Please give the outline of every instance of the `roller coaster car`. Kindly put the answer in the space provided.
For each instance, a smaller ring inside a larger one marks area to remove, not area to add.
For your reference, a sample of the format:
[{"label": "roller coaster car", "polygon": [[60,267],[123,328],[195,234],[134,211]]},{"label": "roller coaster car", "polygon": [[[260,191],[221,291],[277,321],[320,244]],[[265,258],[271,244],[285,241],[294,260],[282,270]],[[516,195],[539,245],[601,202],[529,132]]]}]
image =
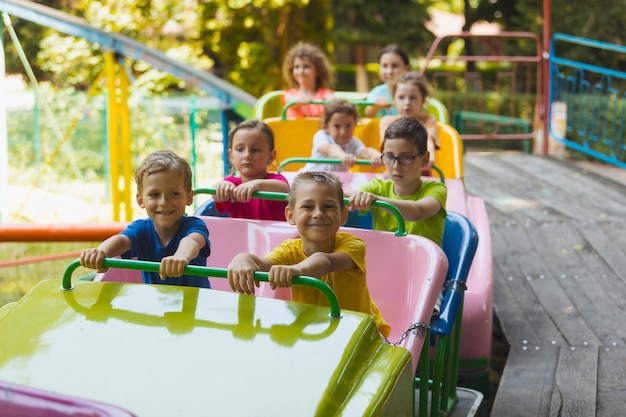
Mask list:
[{"label": "roller coaster car", "polygon": [[[275,137],[275,148],[277,152],[274,168],[278,168],[287,159],[308,157],[311,155],[313,136],[321,127],[319,118],[311,118],[289,119],[285,118],[285,110],[289,105],[283,106],[281,99],[283,92],[279,90],[268,93],[261,97],[255,105],[254,112],[256,118],[263,119],[273,130]],[[435,152],[435,163],[445,178],[463,178],[463,144],[458,133],[448,122],[448,111],[442,103],[432,97],[428,97],[424,108],[437,118],[441,144],[441,148]],[[361,118],[356,126],[354,134],[358,138],[368,147],[380,149],[380,139],[379,118]],[[356,103],[363,108],[366,104],[367,93],[336,91],[334,95]],[[350,170],[354,172],[384,172],[384,167],[377,170],[365,165],[357,165]],[[289,165],[288,170],[297,170],[303,167],[303,163],[294,163]]]},{"label": "roller coaster car", "polygon": [[[425,109],[437,118],[442,148],[436,151],[435,162],[448,188],[448,198],[446,209],[463,215],[474,225],[480,238],[469,274],[463,314],[460,356],[460,368],[468,385],[478,388],[485,393],[488,389],[488,376],[491,351],[492,309],[493,301],[493,264],[490,229],[484,199],[467,194],[464,186],[463,143],[458,132],[448,124],[448,112],[444,105],[436,99],[428,97]],[[277,168],[291,180],[298,169],[303,166],[303,162],[311,153],[313,135],[320,127],[318,119],[305,119],[285,120],[281,99],[282,91],[268,93],[260,98],[255,105],[256,117],[264,117],[275,133],[277,155],[276,160]],[[346,191],[354,190],[374,178],[386,177],[381,170],[375,171],[367,165],[356,165],[347,173],[336,173],[341,177]],[[368,146],[376,148],[380,147],[379,119],[361,118],[354,134]],[[351,215],[348,226],[371,228],[371,220]],[[366,94],[340,91],[335,94],[352,102],[366,99]]]},{"label": "roller coaster car", "polygon": [[[263,119],[278,117],[282,114],[283,110],[282,96],[284,92],[283,90],[277,90],[266,93],[256,101],[253,110],[254,118]],[[445,123],[449,123],[449,114],[445,105],[440,101],[432,97],[427,97],[425,105],[427,111],[435,116],[439,122]],[[362,110],[366,105],[368,93],[349,91],[334,91],[335,97],[358,103],[357,106],[363,116]]]},{"label": "roller coaster car", "polygon": [[[71,280],[72,271],[79,265],[77,260],[67,270],[60,289],[58,280],[44,280],[19,301],[0,310],[0,379],[52,392],[116,405],[140,416],[205,415],[334,415],[357,416],[414,415],[414,374],[428,334],[426,330],[449,265],[441,248],[420,236],[397,236],[389,232],[349,229],[367,241],[368,286],[392,329],[390,338],[398,347],[383,341],[370,315],[340,309],[327,291],[330,308],[285,301],[262,282],[258,297],[229,292],[224,279],[226,270],[216,267],[187,267],[186,273],[209,276],[213,286],[224,291],[163,285],[134,284],[125,282],[137,269],[158,270],[158,263],[107,259],[105,265],[113,267],[98,281]],[[264,255],[274,244],[297,234],[294,227],[282,222],[205,217],[214,243],[209,265],[225,265],[236,252],[249,251]],[[295,284],[319,285],[320,280],[299,276]],[[425,374],[423,393],[428,393],[428,378]],[[386,262],[391,258],[407,261]]]}]

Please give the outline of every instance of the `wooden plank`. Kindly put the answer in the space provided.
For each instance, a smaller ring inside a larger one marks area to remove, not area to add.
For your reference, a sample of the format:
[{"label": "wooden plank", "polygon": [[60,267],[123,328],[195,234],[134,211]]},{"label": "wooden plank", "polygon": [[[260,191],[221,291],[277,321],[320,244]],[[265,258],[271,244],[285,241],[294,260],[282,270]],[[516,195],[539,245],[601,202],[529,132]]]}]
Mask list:
[{"label": "wooden plank", "polygon": [[550,407],[549,417],[567,417],[596,416],[598,361],[598,347],[573,347],[567,348],[563,347],[560,351],[554,382],[554,390]]},{"label": "wooden plank", "polygon": [[553,199],[561,204],[569,204],[573,206],[566,213],[578,213],[578,215],[570,217],[582,220],[623,219],[626,202],[626,188],[614,183],[610,186],[606,183],[601,183],[599,176],[585,171],[572,164],[565,163],[554,158],[546,157],[540,157],[524,154],[511,154],[506,157],[513,164],[518,166],[520,170],[526,172],[530,175],[540,172],[549,173],[543,177],[542,186],[552,189],[557,194],[553,194]]},{"label": "wooden plank", "polygon": [[[581,339],[589,341],[598,346],[599,342],[592,331],[578,313],[574,305],[561,285],[559,277],[551,271],[549,262],[545,259],[550,251],[543,234],[543,229],[529,226],[517,226],[508,228],[508,238],[518,263],[525,266],[524,273],[518,280],[522,280],[524,284],[536,299],[536,303],[541,304],[543,315],[536,325],[546,328],[556,326],[558,330],[556,332],[542,333],[538,330],[541,337],[540,345],[545,345],[553,343],[569,345],[569,340]],[[520,301],[521,305],[526,302]]]},{"label": "wooden plank", "polygon": [[595,222],[590,222],[581,228],[581,232],[588,241],[611,268],[613,273],[623,282],[626,283],[626,251],[616,245],[614,245],[600,227],[599,228]]},{"label": "wooden plank", "polygon": [[624,405],[624,393],[626,393],[626,347],[618,347],[616,348],[603,348],[599,349],[597,404],[597,417],[611,417],[625,414]]},{"label": "wooden plank", "polygon": [[[500,188],[514,195],[519,203],[513,207],[519,211],[519,207],[524,207],[523,214],[536,221],[552,221],[555,215],[561,215],[572,218],[584,217],[586,219],[590,215],[583,208],[575,204],[569,204],[572,200],[567,194],[562,183],[555,184],[552,178],[554,174],[554,165],[540,164],[541,158],[536,156],[515,154],[502,154],[495,158],[489,158],[489,162],[481,161],[483,165],[487,165],[493,175],[501,182]],[[497,159],[498,164],[489,164],[493,159]]]},{"label": "wooden plank", "polygon": [[575,166],[548,158],[529,155],[504,153],[492,154],[469,154],[465,159],[466,190],[485,199],[490,221],[494,251],[494,308],[511,348],[492,411],[491,416],[611,416],[624,414],[623,396],[626,391],[626,321],[623,314],[626,306],[626,187],[589,173]]},{"label": "wooden plank", "polygon": [[607,235],[614,245],[622,249],[622,251],[626,251],[626,205],[624,208],[623,221],[617,221],[613,220],[607,221],[601,221],[595,222]]},{"label": "wooden plank", "polygon": [[514,342],[519,344],[525,341],[533,345],[537,345],[540,339],[535,330],[526,318],[524,311],[527,306],[520,306],[516,298],[509,287],[505,282],[507,275],[502,273],[497,263],[494,266],[494,300],[498,300],[494,304],[494,309],[500,321],[502,330],[508,343]]},{"label": "wooden plank", "polygon": [[[577,332],[575,327],[568,338],[569,345],[578,345],[589,344],[599,341],[601,345],[610,345],[617,340],[620,345],[624,344],[617,335],[626,335],[626,321],[615,322],[607,317],[622,314],[624,310],[615,303],[615,299],[611,294],[616,291],[622,292],[626,298],[626,286],[612,279],[612,284],[604,286],[606,279],[596,280],[594,277],[601,265],[606,269],[606,265],[602,263],[596,252],[587,242],[580,232],[580,222],[563,222],[560,226],[551,225],[541,228],[545,235],[545,241],[548,245],[548,250],[545,256],[553,261],[549,265],[559,278],[558,281],[587,327],[596,336],[597,340],[587,339],[584,332]],[[621,305],[625,302],[618,300]]]},{"label": "wooden plank", "polygon": [[512,347],[501,379],[491,412],[491,417],[543,417],[548,414],[550,405],[555,374],[560,348],[556,346],[533,348],[527,347]]},{"label": "wooden plank", "polygon": [[466,156],[465,161],[465,178],[468,191],[484,198],[487,203],[507,214],[512,218],[521,221],[528,218],[538,221],[550,221],[550,213],[540,204],[536,200],[536,193],[542,188],[534,186],[542,180],[538,178],[523,178],[524,173],[520,172],[515,166],[511,166],[500,154],[483,154]]},{"label": "wooden plank", "polygon": [[[545,224],[537,229],[539,233],[529,236],[538,252],[543,253],[542,258],[545,262],[546,272],[539,279],[533,278],[531,283],[539,293],[546,293],[555,297],[553,301],[548,298],[543,300],[551,317],[563,334],[569,345],[591,345],[598,346],[602,344],[598,334],[607,340],[613,336],[614,332],[609,324],[603,320],[602,314],[590,299],[588,294],[582,290],[579,282],[580,275],[591,272],[586,269],[586,263],[580,259],[577,252],[574,248],[580,246],[583,239],[577,229],[577,222],[564,221],[559,224]],[[609,298],[605,295],[597,302],[602,303],[608,302]]]}]

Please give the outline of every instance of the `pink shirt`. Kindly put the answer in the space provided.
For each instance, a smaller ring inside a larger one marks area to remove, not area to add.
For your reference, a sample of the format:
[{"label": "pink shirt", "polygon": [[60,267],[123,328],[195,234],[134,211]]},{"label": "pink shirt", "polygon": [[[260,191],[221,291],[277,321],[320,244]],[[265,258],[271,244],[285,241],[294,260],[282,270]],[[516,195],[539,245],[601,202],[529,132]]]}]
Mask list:
[{"label": "pink shirt", "polygon": [[[215,208],[220,213],[229,212],[232,218],[242,218],[262,220],[272,220],[285,221],[285,212],[286,202],[257,199],[251,199],[248,203],[234,202],[229,201],[221,202],[215,202]],[[281,174],[269,173],[265,179],[278,180],[288,184],[288,180]],[[223,179],[238,186],[242,183],[241,178],[230,176]]]},{"label": "pink shirt", "polygon": [[[286,114],[287,118],[318,117],[320,117],[324,112],[324,105],[320,104],[302,104],[300,105],[295,105],[287,109],[287,113]],[[334,95],[334,90],[321,88],[316,92],[312,99],[314,101],[322,101]],[[285,101],[285,96],[289,94],[292,95],[299,95],[299,89],[290,89],[283,92],[282,101],[283,106],[287,104]]]}]

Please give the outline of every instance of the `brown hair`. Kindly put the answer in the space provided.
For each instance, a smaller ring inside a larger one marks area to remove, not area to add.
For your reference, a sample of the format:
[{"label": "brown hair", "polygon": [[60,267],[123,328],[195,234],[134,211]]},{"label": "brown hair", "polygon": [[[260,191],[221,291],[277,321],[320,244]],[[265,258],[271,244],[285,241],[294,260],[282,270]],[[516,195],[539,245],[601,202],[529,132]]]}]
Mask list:
[{"label": "brown hair", "polygon": [[288,204],[289,208],[294,209],[299,187],[302,182],[312,181],[320,185],[328,186],[334,188],[336,191],[339,202],[340,209],[343,210],[345,206],[343,187],[340,179],[334,174],[326,172],[311,171],[309,172],[302,172],[295,177],[291,185],[288,196]]},{"label": "brown hair", "polygon": [[355,105],[351,103],[344,99],[335,98],[329,101],[325,106],[324,113],[322,119],[322,126],[325,128],[328,124],[332,116],[337,113],[342,114],[346,114],[354,118],[355,124],[356,124],[358,117],[358,113]]},{"label": "brown hair", "polygon": [[394,99],[398,84],[412,84],[416,86],[420,91],[424,100],[428,97],[429,93],[429,87],[426,79],[421,76],[415,71],[410,71],[402,74],[395,82],[392,86],[391,92]]},{"label": "brown hair", "polygon": [[135,173],[135,179],[137,186],[138,193],[141,193],[143,189],[143,179],[148,176],[157,173],[167,171],[171,171],[179,173],[183,178],[185,191],[190,192],[192,189],[192,173],[191,168],[188,162],[182,158],[178,156],[171,150],[160,150],[153,153],[146,157]]},{"label": "brown hair", "polygon": [[257,119],[253,119],[251,120],[245,120],[239,124],[229,132],[228,149],[232,148],[234,137],[237,132],[244,129],[257,130],[266,135],[270,151],[274,150],[275,145],[275,141],[274,134],[270,127],[262,121]]},{"label": "brown hair", "polygon": [[293,69],[295,58],[308,58],[312,63],[316,70],[315,88],[318,90],[322,88],[331,88],[334,84],[334,76],[330,62],[324,53],[315,45],[302,42],[300,42],[290,48],[284,59],[282,68],[283,76],[290,88],[297,88],[298,86],[293,76]]},{"label": "brown hair", "polygon": [[420,155],[424,154],[427,150],[428,134],[426,129],[423,124],[413,117],[401,117],[390,124],[388,128],[385,130],[383,143],[382,144],[382,149],[384,149],[385,141],[393,139],[403,139],[410,142],[416,146]]},{"label": "brown hair", "polygon": [[410,66],[410,61],[408,53],[403,49],[399,46],[394,44],[390,44],[385,47],[378,55],[378,61],[379,63],[383,55],[390,54],[394,54],[401,58],[405,66]]}]

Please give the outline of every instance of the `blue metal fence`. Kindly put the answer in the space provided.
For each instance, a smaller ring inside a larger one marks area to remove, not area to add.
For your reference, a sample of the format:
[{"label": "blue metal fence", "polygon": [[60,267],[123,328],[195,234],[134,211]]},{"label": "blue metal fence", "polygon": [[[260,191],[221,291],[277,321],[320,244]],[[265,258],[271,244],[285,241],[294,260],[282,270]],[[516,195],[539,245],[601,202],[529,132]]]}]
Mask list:
[{"label": "blue metal fence", "polygon": [[626,72],[616,69],[602,67],[590,62],[566,58],[567,53],[576,47],[587,51],[600,50],[615,54],[622,54],[626,60],[626,47],[558,33],[552,36],[550,52],[550,101],[549,130],[551,137],[571,148],[620,167],[626,168],[626,143],[624,123],[626,118]]}]

